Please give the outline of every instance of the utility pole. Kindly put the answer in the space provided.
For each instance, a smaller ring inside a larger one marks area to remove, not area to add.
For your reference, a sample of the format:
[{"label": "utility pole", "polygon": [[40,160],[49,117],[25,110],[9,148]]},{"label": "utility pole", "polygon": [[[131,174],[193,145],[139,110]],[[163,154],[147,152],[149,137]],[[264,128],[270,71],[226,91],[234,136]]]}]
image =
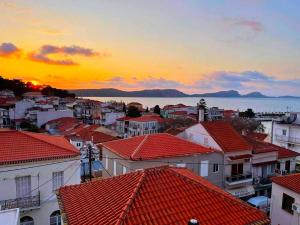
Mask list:
[{"label": "utility pole", "polygon": [[92,178],[92,147],[89,143],[88,147],[88,151],[89,157],[88,155],[89,161],[89,178],[91,182]]}]

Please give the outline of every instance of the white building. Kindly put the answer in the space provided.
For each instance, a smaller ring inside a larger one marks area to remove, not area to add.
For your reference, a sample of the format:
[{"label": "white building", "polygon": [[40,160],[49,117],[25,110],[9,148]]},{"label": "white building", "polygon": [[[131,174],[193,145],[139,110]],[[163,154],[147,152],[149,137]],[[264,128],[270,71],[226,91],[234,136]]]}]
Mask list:
[{"label": "white building", "polygon": [[69,117],[73,117],[73,111],[68,109],[64,110],[57,110],[41,111],[37,112],[37,126],[40,127],[45,124],[49,121],[54,120],[60,118]]},{"label": "white building", "polygon": [[43,134],[15,131],[0,131],[0,141],[1,145],[0,150],[0,205],[3,210],[16,208],[20,208],[20,225],[50,225],[56,225],[60,224],[60,213],[55,193],[60,186],[67,184],[76,184],[80,183],[80,166],[79,151],[75,148],[64,138],[60,136],[51,136]]},{"label": "white building", "polygon": [[116,130],[119,136],[125,138],[150,134],[158,133],[162,127],[164,122],[164,119],[157,115],[145,115],[143,116],[134,118],[132,117],[125,117],[117,119],[117,123]]},{"label": "white building", "polygon": [[271,207],[271,212],[270,216],[272,225],[287,225],[285,224],[294,225],[299,225],[300,223],[300,185],[299,187],[300,181],[300,174],[286,175],[288,176],[277,177],[273,178],[272,188]]},{"label": "white building", "polygon": [[34,101],[33,101],[29,99],[24,99],[20,101],[17,101],[14,108],[10,108],[9,115],[11,120],[20,119],[24,118],[26,114],[27,110],[28,109],[34,106]]},{"label": "white building", "polygon": [[20,210],[17,208],[13,208],[15,209],[1,210],[0,211],[0,224],[11,225],[20,225]]},{"label": "white building", "polygon": [[224,154],[224,162],[223,160],[224,168],[223,174],[224,184],[224,188],[233,195],[240,198],[246,198],[255,194],[252,184],[253,181],[251,164],[252,152],[252,146],[238,133],[234,129],[229,123],[221,121],[215,121],[211,122],[201,122],[186,129],[177,135],[178,136],[191,141],[210,148],[218,150]]},{"label": "white building", "polygon": [[0,108],[0,128],[2,128],[9,127],[10,125],[9,110],[4,108]]},{"label": "white building", "polygon": [[123,112],[105,111],[101,113],[101,117],[100,124],[104,126],[108,126],[111,125],[117,121],[117,119],[121,118],[125,116],[125,113]]},{"label": "white building", "polygon": [[[272,126],[271,141],[272,143],[297,152],[300,153],[300,113],[286,113],[286,115],[279,120],[277,121],[273,121]],[[299,157],[298,160],[299,162]]]}]

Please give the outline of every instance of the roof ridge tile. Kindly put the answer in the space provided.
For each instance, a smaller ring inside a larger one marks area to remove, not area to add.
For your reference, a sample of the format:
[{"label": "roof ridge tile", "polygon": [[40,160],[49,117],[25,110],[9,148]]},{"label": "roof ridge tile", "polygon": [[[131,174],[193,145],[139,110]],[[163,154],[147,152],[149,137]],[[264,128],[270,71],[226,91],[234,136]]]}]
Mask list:
[{"label": "roof ridge tile", "polygon": [[130,157],[132,159],[134,159],[134,157],[140,149],[144,143],[145,143],[148,138],[149,135],[145,135],[143,139],[133,152]]},{"label": "roof ridge tile", "polygon": [[142,171],[142,174],[137,183],[131,195],[125,205],[120,214],[118,219],[117,220],[116,225],[120,225],[123,224],[124,221],[127,215],[127,214],[131,207],[134,201],[136,196],[139,192],[140,189],[142,185],[146,174],[145,171]]}]

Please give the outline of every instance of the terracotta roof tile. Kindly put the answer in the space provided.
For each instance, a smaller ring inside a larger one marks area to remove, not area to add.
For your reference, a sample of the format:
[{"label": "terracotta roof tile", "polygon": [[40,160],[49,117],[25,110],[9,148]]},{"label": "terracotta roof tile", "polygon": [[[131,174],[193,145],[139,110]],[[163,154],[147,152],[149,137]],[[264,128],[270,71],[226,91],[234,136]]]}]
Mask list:
[{"label": "terracotta roof tile", "polygon": [[252,132],[246,135],[249,136],[247,137],[260,141],[264,141],[268,136],[268,134],[262,133]]},{"label": "terracotta roof tile", "polygon": [[28,132],[14,131],[1,131],[0,136],[0,164],[9,164],[26,162],[31,161],[37,161],[54,159],[59,158],[65,158],[79,156],[79,151],[62,136],[52,136],[44,134]]},{"label": "terracotta roof tile", "polygon": [[211,122],[201,122],[202,125],[222,149],[224,152],[243,151],[247,150],[251,150],[252,148],[242,136],[234,129],[230,123],[223,121],[213,121]]},{"label": "terracotta roof tile", "polygon": [[94,224],[118,224],[129,225],[152,224],[161,225],[174,224],[186,224],[191,218],[195,218],[202,224],[236,225],[253,224],[269,224],[269,220],[265,214],[257,209],[250,206],[218,188],[199,176],[194,175],[191,171],[181,168],[159,167],[157,168],[152,168],[106,179],[98,180],[83,184],[71,186],[66,186],[59,189],[58,194],[60,209],[64,213],[67,224],[71,225]]},{"label": "terracotta roof tile", "polygon": [[272,178],[272,181],[277,184],[289,189],[295,192],[300,194],[300,175],[299,173],[297,174],[293,174],[284,176],[276,177]]},{"label": "terracotta roof tile", "polygon": [[287,158],[291,158],[295,157],[300,156],[300,154],[294,151],[278,146],[267,142],[261,141],[254,139],[249,138],[249,136],[246,137],[246,138],[249,144],[252,145],[253,149],[253,153],[256,154],[271,152],[278,152],[278,159]]},{"label": "terracotta roof tile", "polygon": [[121,157],[133,160],[144,160],[156,158],[172,157],[177,156],[181,156],[195,154],[201,154],[210,153],[214,151],[214,150],[208,148],[174,136],[166,133],[159,134],[152,134],[148,135],[140,136],[124,139],[103,143],[103,146],[113,152],[121,156]]}]

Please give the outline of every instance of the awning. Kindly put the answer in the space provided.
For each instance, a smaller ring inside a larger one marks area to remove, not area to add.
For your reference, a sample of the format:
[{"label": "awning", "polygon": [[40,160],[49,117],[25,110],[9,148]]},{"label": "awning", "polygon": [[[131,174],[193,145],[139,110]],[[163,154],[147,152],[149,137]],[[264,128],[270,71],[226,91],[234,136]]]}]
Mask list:
[{"label": "awning", "polygon": [[232,189],[227,189],[226,191],[232,195],[236,197],[240,198],[253,195],[255,194],[255,191],[253,186],[247,186],[247,187]]}]

